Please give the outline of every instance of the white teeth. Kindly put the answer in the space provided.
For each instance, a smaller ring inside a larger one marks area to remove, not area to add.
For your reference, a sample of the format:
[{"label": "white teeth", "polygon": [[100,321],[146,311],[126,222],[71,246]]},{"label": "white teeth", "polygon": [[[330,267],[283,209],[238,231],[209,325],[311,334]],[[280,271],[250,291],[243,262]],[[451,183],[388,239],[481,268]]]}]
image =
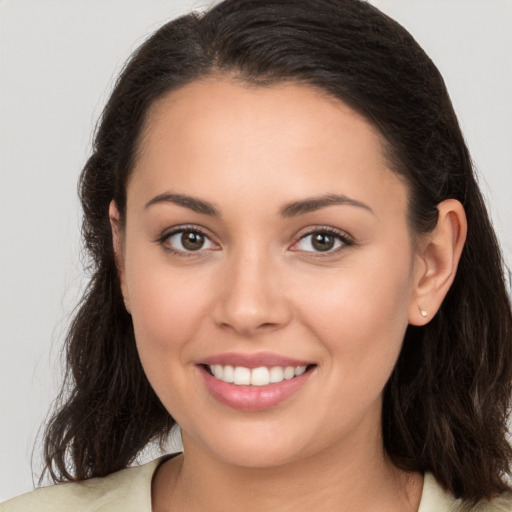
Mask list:
[{"label": "white teeth", "polygon": [[226,382],[231,383],[234,381],[234,367],[229,365],[228,365],[224,367],[223,366],[223,371],[222,380]]},{"label": "white teeth", "polygon": [[220,365],[210,365],[209,368],[211,372],[216,378],[225,382],[232,383],[236,385],[242,385],[265,386],[274,383],[278,383],[284,380],[288,380],[301,375],[306,371],[306,366],[300,366],[294,367],[290,366],[286,367],[275,366],[270,368],[262,367],[251,369],[239,366],[235,367],[228,365],[224,366]]},{"label": "white teeth", "polygon": [[221,380],[223,379],[223,367],[220,365],[213,365],[211,368],[211,370],[214,376],[217,378]]},{"label": "white teeth", "polygon": [[281,382],[283,379],[284,381],[283,372],[284,374],[283,369],[282,367],[272,367],[270,370],[270,382],[272,383],[276,383]]},{"label": "white teeth", "polygon": [[270,384],[270,379],[269,370],[265,367],[261,367],[253,369],[252,368],[250,381],[251,385],[260,386],[264,386]]},{"label": "white teeth", "polygon": [[251,371],[249,368],[241,367],[236,367],[234,370],[234,384],[239,385],[249,385],[250,383],[251,375]]},{"label": "white teeth", "polygon": [[292,379],[295,375],[295,371],[294,367],[286,367],[283,374],[285,380],[288,380]]},{"label": "white teeth", "polygon": [[306,366],[299,366],[295,368],[295,376],[298,376],[303,374],[306,370]]}]

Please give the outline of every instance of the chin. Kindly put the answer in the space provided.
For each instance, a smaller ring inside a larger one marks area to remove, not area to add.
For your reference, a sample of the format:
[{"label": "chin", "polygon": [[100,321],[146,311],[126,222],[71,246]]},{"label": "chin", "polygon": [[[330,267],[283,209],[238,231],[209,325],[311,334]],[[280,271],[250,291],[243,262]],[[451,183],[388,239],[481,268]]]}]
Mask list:
[{"label": "chin", "polygon": [[274,467],[279,467],[293,462],[299,458],[299,454],[294,450],[283,449],[283,447],[275,448],[277,447],[268,445],[263,447],[259,445],[248,443],[242,446],[239,442],[236,445],[228,447],[223,451],[216,454],[218,458],[231,465],[241,467],[255,469],[268,469]]},{"label": "chin", "polygon": [[192,438],[182,431],[183,442],[186,453],[189,448],[196,449],[200,446],[201,450],[205,449],[215,458],[231,465],[255,469],[277,467],[294,461],[303,456],[303,447],[309,445],[311,450],[311,445],[297,432],[295,436],[286,428],[260,424],[251,426],[245,425],[235,428],[223,427],[219,425],[215,427],[215,432],[210,431],[203,436],[195,434]]}]

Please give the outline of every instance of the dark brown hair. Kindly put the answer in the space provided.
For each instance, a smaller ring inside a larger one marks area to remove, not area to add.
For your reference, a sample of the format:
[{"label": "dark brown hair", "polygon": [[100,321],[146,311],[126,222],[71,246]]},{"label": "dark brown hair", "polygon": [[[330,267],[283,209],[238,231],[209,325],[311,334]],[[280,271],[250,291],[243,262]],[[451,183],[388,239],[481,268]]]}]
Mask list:
[{"label": "dark brown hair", "polygon": [[126,203],[126,184],[136,158],[137,146],[149,107],[165,94],[195,80],[220,75],[262,86],[291,81],[317,87],[351,106],[379,129],[386,143],[388,157],[394,169],[407,183],[410,198],[409,221],[415,234],[432,231],[437,219],[437,204],[450,197],[462,202],[468,219],[468,236],[455,280],[437,315],[425,327],[408,327],[400,357],[385,389],[382,423],[385,449],[396,465],[406,470],[429,471],[450,491],[471,503],[504,491],[512,453],[506,438],[512,375],[512,318],[505,288],[500,250],[473,173],[472,163],[447,92],[437,68],[405,29],[363,0],[226,0],[203,14],[191,14],[166,24],[141,46],[124,68],[99,122],[92,153],[81,175],[80,193],[84,211],[83,236],[90,259],[90,281],[67,336],[67,392],[62,395],[62,404],[47,427],[45,443],[46,469],[55,481],[76,480],[105,475],[126,467],[151,440],[166,438],[174,422],[148,383],[137,354],[131,318],[124,308],[114,258],[108,208],[114,198],[123,217]]}]

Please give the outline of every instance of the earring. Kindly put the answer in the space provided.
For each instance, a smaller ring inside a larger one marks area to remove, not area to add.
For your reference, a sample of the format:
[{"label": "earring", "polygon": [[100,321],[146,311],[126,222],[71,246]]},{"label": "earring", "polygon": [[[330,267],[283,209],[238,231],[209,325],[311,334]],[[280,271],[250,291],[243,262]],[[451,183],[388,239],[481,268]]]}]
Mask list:
[{"label": "earring", "polygon": [[422,316],[423,317],[427,317],[428,314],[426,310],[420,308],[420,312]]}]

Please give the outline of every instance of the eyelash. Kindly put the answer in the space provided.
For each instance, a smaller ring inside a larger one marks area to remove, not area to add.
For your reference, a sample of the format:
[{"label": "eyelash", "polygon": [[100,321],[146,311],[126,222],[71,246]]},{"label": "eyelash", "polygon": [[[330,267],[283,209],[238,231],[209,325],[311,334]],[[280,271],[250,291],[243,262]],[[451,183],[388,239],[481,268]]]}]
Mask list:
[{"label": "eyelash", "polygon": [[[304,234],[295,242],[291,245],[291,250],[296,252],[313,253],[317,257],[326,257],[337,253],[345,247],[349,247],[355,244],[354,240],[347,234],[331,227],[315,227]],[[186,257],[197,256],[206,249],[201,248],[196,251],[177,249],[168,243],[169,239],[174,236],[187,232],[199,234],[211,244],[215,244],[207,233],[195,225],[177,227],[169,232],[164,233],[157,241],[165,250],[180,257]],[[340,242],[340,246],[324,251],[302,251],[299,249],[293,249],[293,247],[298,245],[302,241],[314,235],[320,235],[318,234],[328,235],[333,237]]]}]

